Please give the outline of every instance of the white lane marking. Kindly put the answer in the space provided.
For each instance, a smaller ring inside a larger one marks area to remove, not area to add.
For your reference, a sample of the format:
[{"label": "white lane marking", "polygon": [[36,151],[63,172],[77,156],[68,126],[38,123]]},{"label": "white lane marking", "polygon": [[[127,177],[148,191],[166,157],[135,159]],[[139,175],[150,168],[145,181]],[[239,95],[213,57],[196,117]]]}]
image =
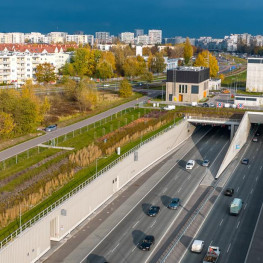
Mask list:
[{"label": "white lane marking", "polygon": [[132,250],[133,253],[134,251],[137,247],[136,245]]},{"label": "white lane marking", "polygon": [[258,175],[256,178],[256,181],[258,181]]},{"label": "white lane marking", "polygon": [[250,194],[252,194],[254,190],[252,187]]},{"label": "white lane marking", "polygon": [[178,190],[178,194],[182,189],[182,188],[181,186]]},{"label": "white lane marking", "polygon": [[260,170],[262,170],[262,166],[261,165]]},{"label": "white lane marking", "polygon": [[246,175],[244,175],[243,177],[243,181],[245,179]]},{"label": "white lane marking", "polygon": [[209,245],[210,247],[212,245],[213,241],[212,239]]},{"label": "white lane marking", "polygon": [[163,193],[165,193],[167,191],[167,187],[165,187],[162,192]]},{"label": "white lane marking", "polygon": [[187,179],[187,181],[191,179],[191,178],[190,174]]},{"label": "white lane marking", "polygon": [[150,227],[151,229],[156,223],[156,219]]},{"label": "white lane marking", "polygon": [[260,150],[259,149],[258,147],[256,151]]},{"label": "white lane marking", "polygon": [[136,228],[135,227],[139,222],[138,220],[133,226],[132,228]]},{"label": "white lane marking", "polygon": [[231,243],[230,243],[227,250],[227,254],[229,252],[231,245]]},{"label": "white lane marking", "polygon": [[220,223],[220,227],[221,226],[224,220],[223,218]]},{"label": "white lane marking", "polygon": [[238,187],[237,189],[237,193],[239,191],[240,187]]},{"label": "white lane marking", "polygon": [[248,170],[250,167],[250,165],[248,165]]},{"label": "white lane marking", "polygon": [[239,220],[236,228],[238,228],[240,223],[240,222]]},{"label": "white lane marking", "polygon": [[119,242],[112,250],[111,252],[113,253],[119,245]]},{"label": "white lane marking", "polygon": [[244,210],[245,210],[247,206],[247,202],[244,206]]}]

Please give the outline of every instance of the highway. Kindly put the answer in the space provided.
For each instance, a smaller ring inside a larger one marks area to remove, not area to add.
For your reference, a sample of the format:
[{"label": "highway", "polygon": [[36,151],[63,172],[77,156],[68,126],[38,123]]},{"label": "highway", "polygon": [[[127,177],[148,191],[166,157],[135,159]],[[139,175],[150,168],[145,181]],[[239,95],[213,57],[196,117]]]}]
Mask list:
[{"label": "highway", "polygon": [[[249,158],[250,162],[249,165],[244,165],[238,162],[237,166],[224,189],[230,187],[235,189],[235,193],[233,197],[229,197],[225,196],[221,193],[207,219],[195,239],[205,240],[205,248],[201,254],[196,254],[192,253],[188,250],[181,262],[185,263],[198,262],[202,262],[202,259],[209,245],[219,246],[221,250],[220,258],[218,262],[231,263],[237,263],[244,262],[260,210],[263,199],[262,191],[263,187],[263,180],[262,175],[263,169],[263,165],[262,161],[263,157],[262,147],[263,139],[262,134],[258,142],[249,142],[247,149],[244,149],[240,154],[240,159],[244,157]],[[238,216],[233,216],[229,215],[229,204],[234,197],[241,198],[244,202],[243,209]]]},{"label": "highway", "polygon": [[0,152],[0,161],[2,161],[22,152],[23,152],[31,148],[35,147],[39,144],[46,142],[50,140],[66,134],[73,131],[91,124],[112,115],[120,111],[133,106],[140,102],[147,100],[147,97],[142,97],[137,100],[131,101],[94,116],[86,119],[82,121],[76,123],[62,128],[58,128],[57,130],[38,137],[17,145],[9,148]]},{"label": "highway", "polygon": [[[177,219],[188,201],[194,193],[196,188],[207,173],[211,173],[215,175],[229,146],[229,132],[227,128],[216,127],[212,128],[207,126],[200,128],[199,132],[193,135],[192,138],[187,140],[182,147],[163,162],[154,167],[152,171],[149,171],[147,180],[140,187],[137,191],[141,191],[150,184],[151,177],[158,178],[157,182],[149,189],[145,193],[141,199],[133,206],[129,206],[125,215],[112,227],[107,226],[106,222],[111,220],[111,216],[104,218],[103,230],[100,230],[100,226],[92,232],[84,237],[83,232],[74,234],[74,239],[68,239],[66,244],[59,249],[44,262],[65,262],[69,263],[78,262],[92,263],[117,262],[130,262],[128,263],[148,262],[157,253],[161,244],[169,235],[169,228],[180,223]],[[146,234],[155,236],[156,242],[151,251],[148,252],[140,251],[137,246],[140,241]],[[166,208],[172,197],[179,197],[181,200],[181,207],[176,211]],[[161,207],[160,213],[154,218],[148,217],[146,214],[148,207],[153,204]],[[192,170],[185,170],[185,163],[190,159],[194,159],[197,163]],[[129,197],[125,203],[119,205],[119,210],[133,199],[136,199],[138,192],[135,193]],[[211,161],[210,168],[201,167],[202,160],[207,158]],[[84,231],[88,230],[88,224]],[[98,241],[94,242],[95,237]],[[82,234],[82,238],[78,237]]]}]

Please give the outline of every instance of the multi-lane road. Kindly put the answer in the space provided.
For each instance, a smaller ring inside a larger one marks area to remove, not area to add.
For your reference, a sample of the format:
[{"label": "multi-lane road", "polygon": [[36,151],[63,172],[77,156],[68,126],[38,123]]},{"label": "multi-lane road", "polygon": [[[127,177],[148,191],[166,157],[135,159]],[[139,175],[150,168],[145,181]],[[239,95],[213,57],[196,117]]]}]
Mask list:
[{"label": "multi-lane road", "polygon": [[[170,235],[169,229],[177,227],[180,223],[180,213],[186,212],[186,204],[192,197],[203,178],[209,174],[213,177],[217,171],[229,146],[229,132],[227,128],[213,127],[201,127],[198,132],[185,142],[181,148],[151,170],[147,172],[145,182],[124,202],[119,204],[115,211],[105,208],[110,213],[108,218],[99,217],[103,222],[102,226],[98,226],[92,233],[89,228],[89,223],[85,226],[83,231],[87,230],[86,235],[82,231],[74,234],[74,238],[68,239],[66,244],[59,249],[50,257],[44,262],[86,262],[98,263],[111,262],[155,262],[155,258],[164,251],[160,248]],[[156,242],[151,251],[146,252],[138,250],[138,244],[143,237],[148,234],[155,236]],[[167,209],[167,205],[173,197],[179,197],[181,200],[181,207],[176,211]],[[147,210],[150,205],[157,205],[161,207],[160,213],[155,217],[151,218],[146,215]],[[118,223],[111,225],[112,218],[121,210],[123,205],[126,209],[126,213],[118,219]],[[193,170],[185,170],[185,163],[190,159],[196,160],[196,164]],[[209,168],[201,167],[202,159],[209,159],[211,163]],[[131,200],[136,199],[141,193],[142,197],[133,205]],[[155,184],[150,181],[156,179]]]},{"label": "multi-lane road", "polygon": [[[205,240],[205,250],[200,254],[195,254],[188,251],[182,261],[184,263],[201,262],[209,245],[219,246],[221,250],[220,258],[218,262],[231,263],[236,263],[245,262],[246,256],[259,213],[263,200],[262,190],[263,188],[263,162],[262,164],[263,154],[262,149],[263,137],[259,137],[259,142],[248,142],[247,146],[243,151],[240,156],[242,159],[242,155],[250,160],[249,165],[244,165],[238,162],[236,167],[225,187],[230,187],[236,189],[233,197],[229,197],[225,196],[221,193],[212,210],[197,236],[196,239]],[[231,216],[229,213],[229,204],[234,197],[241,198],[244,202],[243,209],[238,216]]]}]

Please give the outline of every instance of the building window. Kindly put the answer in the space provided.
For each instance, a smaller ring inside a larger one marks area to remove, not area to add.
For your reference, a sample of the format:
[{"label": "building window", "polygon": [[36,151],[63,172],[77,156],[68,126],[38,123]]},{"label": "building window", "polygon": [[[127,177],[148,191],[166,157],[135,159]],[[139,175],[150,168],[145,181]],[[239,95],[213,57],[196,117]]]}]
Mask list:
[{"label": "building window", "polygon": [[181,93],[182,92],[181,85],[179,85],[179,93]]},{"label": "building window", "polygon": [[191,93],[194,94],[199,94],[199,86],[193,85],[191,87]]},{"label": "building window", "polygon": [[184,85],[182,85],[182,93],[184,93]]},{"label": "building window", "polygon": [[185,85],[185,93],[187,93],[187,85]]},{"label": "building window", "polygon": [[173,95],[174,94],[169,94],[169,101],[172,101]]}]

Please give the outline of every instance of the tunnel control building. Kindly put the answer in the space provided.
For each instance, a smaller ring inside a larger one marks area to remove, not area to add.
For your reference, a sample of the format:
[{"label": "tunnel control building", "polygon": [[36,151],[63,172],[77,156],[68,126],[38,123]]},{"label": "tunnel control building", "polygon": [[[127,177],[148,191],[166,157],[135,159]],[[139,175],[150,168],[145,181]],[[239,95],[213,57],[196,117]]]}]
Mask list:
[{"label": "tunnel control building", "polygon": [[198,102],[205,98],[209,95],[209,68],[201,67],[178,67],[167,71],[166,92],[166,101],[175,102]]}]

